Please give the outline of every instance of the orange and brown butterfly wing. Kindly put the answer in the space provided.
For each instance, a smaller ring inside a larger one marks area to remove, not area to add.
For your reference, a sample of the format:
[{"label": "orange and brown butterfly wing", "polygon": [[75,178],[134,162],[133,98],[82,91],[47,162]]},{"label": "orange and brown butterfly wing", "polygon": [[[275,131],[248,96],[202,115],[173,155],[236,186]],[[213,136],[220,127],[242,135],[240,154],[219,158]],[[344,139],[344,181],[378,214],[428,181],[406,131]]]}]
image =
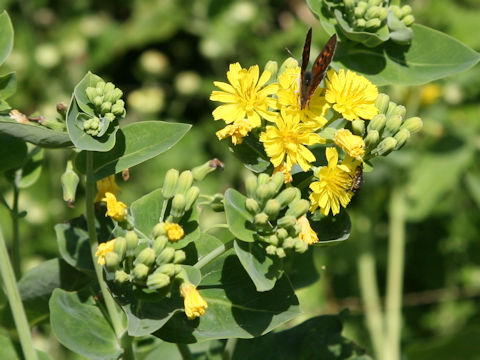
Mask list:
[{"label": "orange and brown butterfly wing", "polygon": [[307,33],[304,45],[302,56],[301,76],[302,84],[303,85],[304,78],[307,71],[307,67],[309,62],[310,50],[311,46],[312,30],[311,27]]}]

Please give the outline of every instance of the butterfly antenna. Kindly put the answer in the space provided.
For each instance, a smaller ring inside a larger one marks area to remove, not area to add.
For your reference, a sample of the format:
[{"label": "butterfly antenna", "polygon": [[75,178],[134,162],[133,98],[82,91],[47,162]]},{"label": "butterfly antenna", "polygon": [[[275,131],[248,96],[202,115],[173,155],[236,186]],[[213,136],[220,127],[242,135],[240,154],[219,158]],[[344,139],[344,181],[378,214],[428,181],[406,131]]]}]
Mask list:
[{"label": "butterfly antenna", "polygon": [[291,51],[290,52],[289,48],[285,47],[285,51],[293,58],[295,58]]}]

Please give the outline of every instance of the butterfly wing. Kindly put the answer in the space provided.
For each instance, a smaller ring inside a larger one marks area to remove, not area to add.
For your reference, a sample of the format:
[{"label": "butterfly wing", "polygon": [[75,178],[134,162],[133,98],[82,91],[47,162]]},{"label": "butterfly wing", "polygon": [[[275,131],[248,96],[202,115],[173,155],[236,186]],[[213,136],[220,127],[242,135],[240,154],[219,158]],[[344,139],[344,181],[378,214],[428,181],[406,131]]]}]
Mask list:
[{"label": "butterfly wing", "polygon": [[306,71],[309,61],[310,50],[311,46],[312,30],[311,27],[307,33],[305,42],[302,55],[301,77],[302,82],[302,84],[304,79]]}]

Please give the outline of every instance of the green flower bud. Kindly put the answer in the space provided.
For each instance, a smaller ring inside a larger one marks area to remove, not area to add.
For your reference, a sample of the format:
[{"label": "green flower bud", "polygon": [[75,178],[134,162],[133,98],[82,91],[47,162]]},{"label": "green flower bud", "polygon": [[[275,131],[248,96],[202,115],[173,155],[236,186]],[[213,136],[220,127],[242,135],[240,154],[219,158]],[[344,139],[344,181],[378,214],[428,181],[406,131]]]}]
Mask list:
[{"label": "green flower bud", "polygon": [[380,93],[377,97],[376,102],[375,100],[375,105],[379,111],[380,114],[386,112],[390,101],[389,96],[383,93]]},{"label": "green flower bud", "polygon": [[105,255],[105,265],[108,271],[111,272],[115,271],[118,267],[121,261],[120,257],[119,256],[116,252],[110,252]]},{"label": "green flower bud", "polygon": [[256,198],[262,203],[264,203],[269,199],[271,194],[271,190],[267,184],[262,184],[258,186],[255,193]]},{"label": "green flower bud", "polygon": [[286,229],[280,228],[276,231],[277,238],[281,240],[285,240],[288,236],[288,231]]},{"label": "green flower bud", "polygon": [[381,26],[381,22],[380,19],[376,18],[374,18],[367,21],[365,27],[368,29],[375,29],[380,27]]},{"label": "green flower bud", "polygon": [[152,247],[156,255],[158,256],[162,251],[165,247],[168,242],[168,237],[164,235],[160,235],[155,238],[154,242]]},{"label": "green flower bud", "polygon": [[175,275],[175,264],[164,264],[162,265],[161,265],[156,269],[154,273],[162,273],[170,277],[176,276]]},{"label": "green flower bud", "polygon": [[354,9],[354,16],[358,19],[363,18],[364,15],[366,11],[366,7],[362,7],[358,5],[360,5],[360,2]]},{"label": "green flower bud", "polygon": [[155,256],[156,256],[155,252],[152,248],[148,247],[146,247],[140,252],[134,262],[134,264],[140,264],[140,263],[145,265],[148,266],[152,265],[155,261]]},{"label": "green flower bud", "polygon": [[166,235],[165,223],[164,222],[160,222],[155,225],[152,231],[153,236],[156,237],[164,235]]},{"label": "green flower bud", "polygon": [[[107,93],[113,91],[115,89],[115,85],[112,83],[111,82],[107,82],[104,87],[103,91],[105,92],[103,93]],[[98,83],[97,86],[98,88]]]},{"label": "green flower bud", "polygon": [[390,101],[386,112],[386,116],[387,118],[393,115],[397,107],[397,104],[391,101]]},{"label": "green flower bud", "polygon": [[369,130],[364,140],[366,145],[366,149],[370,149],[376,146],[378,143],[380,139],[379,131],[375,130]]},{"label": "green flower bud", "polygon": [[364,120],[356,119],[351,122],[352,126],[352,130],[355,135],[362,136],[362,138],[365,133],[365,122]]},{"label": "green flower bud", "polygon": [[266,247],[265,250],[268,255],[275,255],[277,250],[277,247],[273,245],[270,245]]},{"label": "green flower bud", "polygon": [[406,16],[401,20],[404,25],[408,27],[409,26],[410,26],[414,23],[415,19],[413,15],[408,15]]},{"label": "green flower bud", "polygon": [[156,261],[157,265],[163,264],[166,263],[171,263],[174,258],[175,254],[175,249],[174,249],[170,247],[167,247],[162,250],[162,252],[157,256]]},{"label": "green flower bud", "polygon": [[182,217],[185,212],[185,208],[186,202],[185,197],[182,193],[177,193],[174,197],[172,201],[172,204],[170,214],[174,219],[178,219]]},{"label": "green flower bud", "polygon": [[86,90],[86,94],[89,101],[93,103],[94,100],[97,95],[96,88],[92,87],[87,87]]},{"label": "green flower bud", "polygon": [[266,204],[264,210],[264,212],[268,215],[269,219],[275,219],[278,215],[281,209],[281,204],[275,199],[269,199]]},{"label": "green flower bud", "polygon": [[402,11],[399,6],[395,5],[392,5],[389,7],[391,12],[399,19],[401,19],[403,15]]},{"label": "green flower bud", "polygon": [[421,130],[422,126],[423,128],[423,123],[420,117],[412,117],[410,118],[409,118],[402,124],[401,129],[405,129],[409,131],[412,134],[416,133]]},{"label": "green flower bud", "polygon": [[104,118],[110,123],[115,120],[115,115],[113,113],[109,112],[104,115]]},{"label": "green flower bud", "polygon": [[412,13],[412,7],[409,5],[405,5],[401,7],[402,17],[402,18]]},{"label": "green flower bud", "polygon": [[263,213],[256,214],[254,217],[254,223],[262,226],[267,224],[268,222],[268,215],[262,212]]},{"label": "green flower bud", "polygon": [[368,5],[371,6],[380,6],[383,2],[383,0],[368,0]]},{"label": "green flower bud", "polygon": [[99,95],[103,94],[104,89],[106,84],[104,81],[99,81],[95,86],[97,91],[99,92]]},{"label": "green flower bud", "polygon": [[257,186],[257,179],[255,176],[251,175],[246,179],[245,184],[246,192],[248,197],[253,198],[255,195],[256,190]]},{"label": "green flower bud", "polygon": [[295,246],[295,242],[294,238],[290,237],[287,237],[283,242],[282,247],[285,249],[289,249],[294,247]]},{"label": "green flower bud", "polygon": [[224,198],[223,194],[218,193],[213,195],[213,199],[210,201],[209,205],[213,211],[219,212],[223,212],[224,210]]},{"label": "green flower bud", "polygon": [[286,59],[281,65],[278,73],[281,74],[288,68],[294,68],[298,66],[298,61],[295,59],[291,57],[290,57]]},{"label": "green flower bud", "polygon": [[365,14],[365,19],[369,20],[374,19],[379,17],[380,13],[380,8],[377,6],[370,6],[372,7],[368,8]]},{"label": "green flower bud", "polygon": [[114,252],[118,254],[120,259],[121,260],[123,260],[125,258],[127,245],[127,240],[123,237],[118,237],[115,239],[114,246]]},{"label": "green flower bud", "polygon": [[269,244],[276,246],[278,246],[279,242],[279,238],[275,235],[274,234],[272,235],[267,236],[262,240]]},{"label": "green flower bud", "polygon": [[394,150],[397,144],[397,140],[392,137],[387,137],[382,140],[372,152],[373,155],[378,156],[384,156]]},{"label": "green flower bud", "polygon": [[399,115],[394,115],[386,119],[386,121],[385,128],[383,134],[383,136],[391,136],[396,133],[399,129],[401,125],[403,120],[401,116]]},{"label": "green flower bud", "polygon": [[174,263],[175,275],[176,276],[177,276],[183,272],[185,272],[185,271],[182,267],[181,265],[175,264]]},{"label": "green flower bud", "polygon": [[387,8],[381,7],[379,13],[378,18],[382,21],[386,20],[388,16],[389,11],[388,10]]},{"label": "green flower bud", "polygon": [[[118,102],[121,98],[123,95],[123,93],[121,89],[117,88],[115,88],[113,92],[114,96],[113,95],[112,103],[118,103]],[[123,100],[121,104],[124,105],[124,104]]]},{"label": "green flower bud", "polygon": [[380,113],[372,118],[369,123],[368,128],[369,133],[370,131],[375,130],[379,132],[382,131],[385,125],[386,121],[386,117],[384,114]]},{"label": "green flower bud", "polygon": [[173,197],[175,193],[175,190],[177,186],[177,182],[179,177],[179,172],[177,169],[171,168],[173,169],[170,169],[166,172],[162,189],[162,194],[165,199],[169,199]]},{"label": "green flower bud", "polygon": [[110,112],[111,108],[112,108],[112,104],[110,102],[106,101],[101,104],[100,110],[102,114],[104,114],[108,112]]},{"label": "green flower bud", "polygon": [[296,219],[295,217],[290,215],[287,215],[283,217],[279,219],[278,218],[277,225],[280,227],[286,229],[292,228],[296,223]]},{"label": "green flower bud", "polygon": [[304,199],[300,199],[290,203],[289,208],[286,213],[286,215],[290,215],[296,217],[294,218],[298,218],[305,214],[309,209],[310,207],[310,202]]},{"label": "green flower bud", "polygon": [[255,215],[256,214],[260,211],[260,207],[257,201],[252,198],[247,198],[246,201],[245,205],[247,210],[251,215]]},{"label": "green flower bud", "polygon": [[103,96],[96,96],[93,101],[93,103],[96,107],[100,107],[102,105],[103,101]]},{"label": "green flower bud", "polygon": [[261,173],[258,177],[258,186],[269,183],[270,179],[269,175],[265,174],[266,173]]},{"label": "green flower bud", "polygon": [[130,275],[128,275],[125,271],[121,270],[117,270],[116,272],[115,270],[114,281],[121,284],[126,282],[130,280]]},{"label": "green flower bud", "polygon": [[280,190],[284,184],[285,179],[285,175],[283,174],[284,173],[278,172],[274,174],[271,179],[270,184],[273,190],[273,194],[272,196],[277,194]]},{"label": "green flower bud", "polygon": [[298,198],[302,197],[299,189],[294,187],[290,187],[283,190],[276,198],[276,200],[280,203],[282,208],[286,206],[298,197]]},{"label": "green flower bud", "polygon": [[68,203],[69,207],[73,207],[73,203],[75,202],[76,192],[77,187],[79,182],[79,177],[75,171],[73,170],[73,166],[72,161],[68,160],[65,172],[61,176],[61,182],[63,194],[63,200]]},{"label": "green flower bud", "polygon": [[305,242],[297,238],[295,242],[295,251],[298,253],[304,253],[308,248],[308,244]]},{"label": "green flower bud", "polygon": [[127,256],[129,256],[133,255],[138,245],[138,235],[134,232],[136,231],[128,231],[125,236],[126,242],[126,246]]},{"label": "green flower bud", "polygon": [[186,258],[186,255],[184,251],[182,250],[176,250],[174,254],[173,263],[175,264],[179,264],[184,262]]},{"label": "green flower bud", "polygon": [[359,28],[365,28],[366,26],[366,20],[362,18],[356,20],[356,26]]},{"label": "green flower bud", "polygon": [[186,204],[185,206],[185,210],[188,211],[191,209],[196,200],[197,200],[200,193],[200,189],[196,186],[192,186],[191,188],[187,190],[185,197]]},{"label": "green flower bud", "polygon": [[150,268],[146,265],[142,263],[139,263],[138,265],[137,263],[131,272],[131,276],[136,280],[142,280],[146,278],[150,270]]},{"label": "green flower bud", "polygon": [[288,232],[290,236],[294,237],[298,236],[301,231],[301,227],[298,223],[291,227]]},{"label": "green flower bud", "polygon": [[393,110],[392,114],[394,115],[398,115],[402,117],[406,114],[406,110],[405,106],[401,105],[397,105],[395,109]]},{"label": "green flower bud", "polygon": [[191,171],[189,170],[184,170],[180,175],[178,179],[176,193],[179,194],[185,194],[188,189],[192,186],[193,180],[193,175]]},{"label": "green flower bud", "polygon": [[284,258],[286,255],[285,250],[282,248],[277,248],[276,250],[276,254],[274,255],[276,255],[280,258]]},{"label": "green flower bud", "polygon": [[160,273],[154,273],[148,276],[146,283],[149,289],[154,290],[162,288],[169,285],[170,283],[170,278],[168,275],[158,272]]},{"label": "green flower bud", "polygon": [[222,162],[215,158],[213,159],[208,161],[201,165],[196,167],[191,170],[193,175],[194,180],[198,181],[202,181],[208,174],[214,171],[215,171],[219,166],[222,170],[224,166]]},{"label": "green flower bud", "polygon": [[396,144],[395,150],[398,150],[403,147],[409,138],[410,136],[410,132],[406,129],[400,129],[395,135],[394,137],[397,141],[397,146]]},{"label": "green flower bud", "polygon": [[112,105],[111,110],[111,112],[116,116],[122,116],[125,114],[125,110],[124,103],[122,100],[118,100]]},{"label": "green flower bud", "polygon": [[343,2],[345,7],[348,9],[353,9],[356,3],[355,0],[344,0]]},{"label": "green flower bud", "polygon": [[265,71],[269,71],[271,74],[270,80],[271,80],[275,79],[278,69],[278,63],[275,61],[268,61],[265,66],[264,69]]}]

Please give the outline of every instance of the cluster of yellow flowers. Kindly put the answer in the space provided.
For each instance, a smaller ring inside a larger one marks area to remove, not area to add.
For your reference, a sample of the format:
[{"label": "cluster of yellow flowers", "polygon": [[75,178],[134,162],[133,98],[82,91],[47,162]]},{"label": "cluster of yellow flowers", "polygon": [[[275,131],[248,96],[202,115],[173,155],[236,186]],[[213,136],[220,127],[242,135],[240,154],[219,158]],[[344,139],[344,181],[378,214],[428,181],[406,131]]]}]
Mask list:
[{"label": "cluster of yellow flowers", "polygon": [[[312,212],[319,208],[322,214],[338,214],[341,206],[346,207],[354,193],[352,185],[354,181],[356,169],[362,165],[365,152],[365,143],[362,137],[354,134],[348,129],[331,127],[332,131],[325,131],[333,121],[343,117],[345,125],[356,120],[370,120],[380,112],[375,105],[378,95],[377,87],[364,77],[349,70],[328,71],[324,87],[318,87],[305,108],[300,107],[300,68],[294,59],[288,58],[282,66],[278,76],[268,70],[264,70],[261,75],[257,64],[245,70],[239,63],[231,64],[227,76],[229,83],[221,82],[213,82],[220,89],[212,92],[210,99],[223,103],[212,112],[215,120],[224,120],[227,126],[216,133],[219,139],[231,138],[233,145],[241,144],[245,136],[252,136],[262,143],[266,154],[274,167],[274,172],[283,172],[287,183],[292,180],[292,167],[297,164],[303,171],[314,170],[314,176],[319,179],[310,184],[311,193],[310,198]],[[317,160],[311,148],[318,144],[324,144],[327,164],[314,164]],[[344,151],[340,163],[337,148]]]}]

